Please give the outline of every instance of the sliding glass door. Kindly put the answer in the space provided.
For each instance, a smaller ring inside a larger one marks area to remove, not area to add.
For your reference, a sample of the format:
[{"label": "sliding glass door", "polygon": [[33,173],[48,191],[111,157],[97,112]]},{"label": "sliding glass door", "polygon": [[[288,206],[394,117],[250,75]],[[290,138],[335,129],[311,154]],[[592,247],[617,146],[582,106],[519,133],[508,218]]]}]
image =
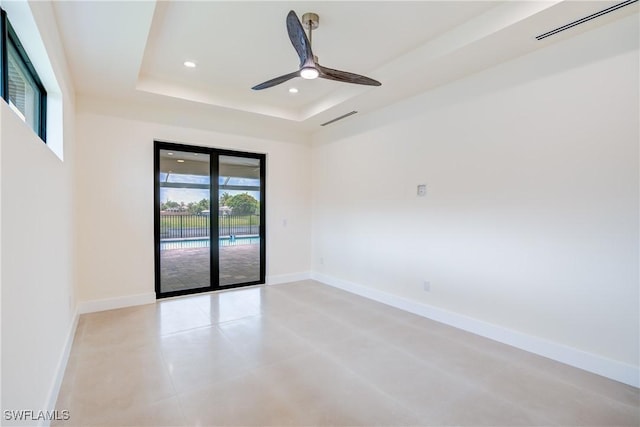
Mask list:
[{"label": "sliding glass door", "polygon": [[257,158],[223,155],[218,158],[219,165],[218,170],[219,179],[218,198],[220,204],[219,211],[219,258],[220,262],[219,275],[220,286],[226,286],[247,281],[252,282],[260,280],[261,243],[261,235],[260,230],[262,217],[260,211],[262,195],[261,188],[261,160]]},{"label": "sliding glass door", "polygon": [[155,141],[155,231],[156,293],[158,298],[263,283],[265,279],[264,172],[265,155],[167,143]]},{"label": "sliding glass door", "polygon": [[159,212],[159,239],[157,243],[159,251],[160,281],[160,293],[168,293],[208,288],[212,285],[210,279],[212,267],[211,257],[210,208],[211,197],[210,155],[202,152],[159,149],[159,196],[160,201]]}]

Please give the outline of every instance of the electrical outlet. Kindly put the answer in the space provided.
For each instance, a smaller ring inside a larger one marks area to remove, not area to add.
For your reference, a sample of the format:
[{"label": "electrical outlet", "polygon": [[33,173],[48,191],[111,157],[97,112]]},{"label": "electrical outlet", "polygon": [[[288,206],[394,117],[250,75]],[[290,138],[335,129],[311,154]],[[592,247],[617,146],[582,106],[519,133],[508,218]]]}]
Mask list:
[{"label": "electrical outlet", "polygon": [[431,284],[430,282],[425,280],[424,282],[423,280],[423,290],[426,292],[430,292],[431,290]]},{"label": "electrical outlet", "polygon": [[324,265],[324,257],[320,257],[319,261],[320,263],[320,265]]}]

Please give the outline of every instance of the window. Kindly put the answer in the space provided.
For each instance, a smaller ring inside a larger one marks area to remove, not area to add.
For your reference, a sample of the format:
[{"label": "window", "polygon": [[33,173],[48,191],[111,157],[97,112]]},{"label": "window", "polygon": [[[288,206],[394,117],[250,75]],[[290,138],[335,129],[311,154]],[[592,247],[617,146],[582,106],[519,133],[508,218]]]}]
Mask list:
[{"label": "window", "polygon": [[10,24],[4,10],[0,9],[0,34],[1,96],[18,116],[39,135],[42,140],[46,142],[46,92],[27,54]]}]

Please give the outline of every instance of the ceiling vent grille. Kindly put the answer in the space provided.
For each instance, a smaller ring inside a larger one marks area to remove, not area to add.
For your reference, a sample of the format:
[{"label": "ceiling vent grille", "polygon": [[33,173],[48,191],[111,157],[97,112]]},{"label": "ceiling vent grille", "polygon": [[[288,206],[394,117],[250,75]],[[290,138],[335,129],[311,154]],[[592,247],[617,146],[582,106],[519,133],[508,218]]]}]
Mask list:
[{"label": "ceiling vent grille", "polygon": [[333,123],[348,117],[357,113],[358,112],[354,110],[341,116],[335,118],[320,125],[321,126],[325,126]]},{"label": "ceiling vent grille", "polygon": [[536,37],[537,40],[542,40],[550,36],[554,35],[571,28],[584,23],[601,16],[637,2],[639,0],[627,0],[592,14],[557,28],[537,36]]}]

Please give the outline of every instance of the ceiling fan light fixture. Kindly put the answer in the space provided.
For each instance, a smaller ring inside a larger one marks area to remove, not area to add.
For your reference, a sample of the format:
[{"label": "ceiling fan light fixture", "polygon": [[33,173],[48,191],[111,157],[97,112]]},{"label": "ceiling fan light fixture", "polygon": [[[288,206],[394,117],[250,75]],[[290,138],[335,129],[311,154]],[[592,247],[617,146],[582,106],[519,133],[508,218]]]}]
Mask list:
[{"label": "ceiling fan light fixture", "polygon": [[305,67],[300,70],[300,76],[305,79],[315,79],[319,76],[319,72],[316,68],[312,67]]}]

